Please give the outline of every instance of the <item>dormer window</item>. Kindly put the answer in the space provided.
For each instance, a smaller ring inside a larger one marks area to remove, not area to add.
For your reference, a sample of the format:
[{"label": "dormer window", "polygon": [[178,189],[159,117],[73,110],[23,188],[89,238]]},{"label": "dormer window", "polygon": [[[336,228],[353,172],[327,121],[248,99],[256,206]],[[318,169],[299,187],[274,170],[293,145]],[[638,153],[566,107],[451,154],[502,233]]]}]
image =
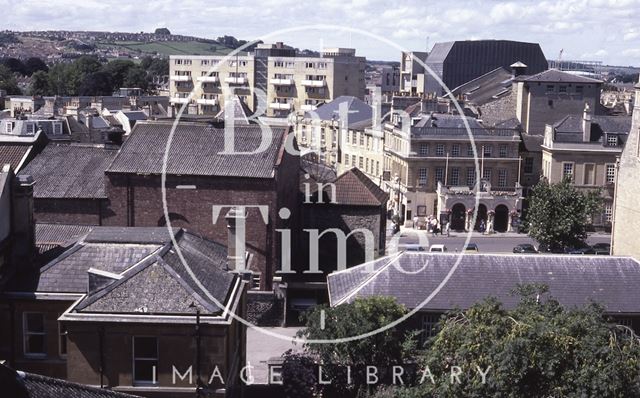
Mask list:
[{"label": "dormer window", "polygon": [[614,135],[608,135],[607,138],[607,145],[610,146],[618,146],[618,136]]},{"label": "dormer window", "polygon": [[26,126],[26,133],[30,135],[34,134],[35,132],[35,123],[27,123]]},{"label": "dormer window", "polygon": [[58,122],[54,122],[53,125],[53,135],[62,135],[62,123]]},{"label": "dormer window", "polygon": [[13,123],[11,122],[7,122],[5,125],[5,133],[10,135],[13,129]]}]

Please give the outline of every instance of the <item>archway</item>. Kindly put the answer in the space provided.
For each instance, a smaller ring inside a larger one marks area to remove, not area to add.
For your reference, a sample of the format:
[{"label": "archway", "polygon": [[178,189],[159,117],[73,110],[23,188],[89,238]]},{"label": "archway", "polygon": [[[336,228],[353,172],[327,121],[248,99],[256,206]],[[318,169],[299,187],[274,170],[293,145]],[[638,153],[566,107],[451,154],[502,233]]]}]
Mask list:
[{"label": "archway", "polygon": [[487,209],[486,205],[482,204],[481,203],[478,207],[478,212],[474,229],[477,231],[480,231],[480,225],[483,220],[484,220],[484,225],[486,230],[487,222]]},{"label": "archway", "polygon": [[504,205],[499,205],[495,208],[494,229],[497,232],[506,232],[508,228],[509,212],[508,207]]},{"label": "archway", "polygon": [[451,212],[451,224],[450,226],[451,230],[462,231],[465,229],[466,212],[466,208],[464,204],[460,203],[454,205]]}]

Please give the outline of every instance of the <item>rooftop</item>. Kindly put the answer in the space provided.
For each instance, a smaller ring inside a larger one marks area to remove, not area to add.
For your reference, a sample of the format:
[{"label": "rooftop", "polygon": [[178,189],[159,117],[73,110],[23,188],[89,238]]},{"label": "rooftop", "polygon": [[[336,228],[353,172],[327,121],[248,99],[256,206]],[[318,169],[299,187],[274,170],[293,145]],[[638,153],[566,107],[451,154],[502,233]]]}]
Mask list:
[{"label": "rooftop", "polygon": [[373,108],[358,98],[351,96],[339,96],[332,101],[321,106],[315,111],[305,113],[305,118],[315,118],[325,121],[340,120],[340,106],[346,106],[347,115],[349,128],[360,129],[372,126],[373,120]]},{"label": "rooftop", "polygon": [[[181,123],[176,126],[167,158],[166,174],[173,175],[222,176],[229,177],[272,178],[280,160],[280,155],[287,132],[287,128],[271,127],[272,136],[265,151],[254,154],[225,154],[225,130],[203,123]],[[163,161],[168,141],[173,124],[165,122],[138,122],[107,170],[111,173],[152,174],[159,175],[163,170]],[[259,125],[236,125],[234,131],[235,150],[239,152],[250,152],[258,149],[263,137],[263,132]],[[265,139],[270,138],[264,134]]]},{"label": "rooftop", "polygon": [[19,174],[32,176],[35,182],[34,193],[34,198],[64,198],[83,199],[106,198],[104,172],[116,155],[116,150],[106,149],[102,146],[88,145],[69,145],[50,143],[45,149],[32,160]]},{"label": "rooftop", "polygon": [[521,78],[522,81],[531,82],[570,83],[583,83],[587,84],[602,83],[602,81],[570,73],[565,72],[555,69],[550,69],[534,75],[529,76],[525,76]]},{"label": "rooftop", "polygon": [[373,262],[330,274],[327,279],[331,306],[352,301],[356,298],[376,295],[391,296],[410,309],[417,308],[430,295],[451,271],[451,277],[439,292],[422,309],[428,311],[444,311],[456,308],[465,309],[488,297],[496,297],[508,308],[513,308],[520,299],[510,293],[519,284],[543,283],[549,287],[549,292],[545,297],[551,296],[567,307],[582,306],[592,301],[600,303],[610,313],[640,313],[640,292],[636,287],[640,282],[640,263],[629,257],[550,255],[494,255],[476,254],[470,255],[402,252],[398,254],[381,258]]},{"label": "rooftop", "polygon": [[[363,172],[357,168],[353,168],[338,176],[333,182],[335,189],[335,202],[332,204],[340,205],[363,206],[380,206],[387,202],[388,195],[381,189],[368,177]],[[323,199],[326,203],[331,200],[331,193],[332,189],[330,184],[325,184],[323,188]]]}]

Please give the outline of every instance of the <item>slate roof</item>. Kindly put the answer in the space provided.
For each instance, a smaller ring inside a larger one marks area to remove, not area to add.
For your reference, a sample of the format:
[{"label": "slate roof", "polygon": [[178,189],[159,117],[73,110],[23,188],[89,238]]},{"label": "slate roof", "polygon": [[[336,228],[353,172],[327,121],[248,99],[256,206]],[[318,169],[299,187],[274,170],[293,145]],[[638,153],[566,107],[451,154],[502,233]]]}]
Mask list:
[{"label": "slate roof", "polygon": [[[249,155],[220,153],[224,151],[224,130],[200,123],[180,123],[175,130],[168,157],[167,175],[188,175],[263,178],[272,178],[279,161],[279,157],[288,128],[271,127],[272,138],[267,149],[263,152]],[[110,166],[106,171],[112,173],[161,174],[164,156],[172,124],[164,122],[138,122]],[[234,137],[236,152],[249,152],[258,149],[263,134],[259,125],[236,125]]]},{"label": "slate roof", "polygon": [[18,174],[32,176],[35,182],[34,193],[34,198],[58,198],[81,199],[106,198],[104,172],[118,151],[99,146],[77,145],[68,145],[51,143]]},{"label": "slate roof", "polygon": [[[56,258],[41,268],[35,292],[88,294],[85,298],[73,308],[73,312],[90,313],[135,313],[141,311],[152,314],[193,314],[193,309],[188,306],[194,302],[203,314],[216,314],[222,311],[214,301],[207,296],[207,292],[220,303],[225,303],[230,295],[231,288],[238,275],[227,272],[227,248],[181,229],[168,230],[164,227],[94,227],[88,234]],[[184,266],[177,253],[178,248],[190,270]],[[192,279],[191,272],[203,287],[205,291]],[[173,244],[172,237],[177,241],[177,247]]]},{"label": "slate roof", "polygon": [[510,93],[512,84],[512,73],[501,67],[499,67],[479,77],[459,86],[452,90],[453,95],[464,95],[465,99],[469,102],[476,105],[482,105],[496,99],[500,96],[505,95]]},{"label": "slate roof", "polygon": [[318,118],[325,121],[337,120],[340,116],[340,105],[344,103],[347,105],[348,125],[349,128],[358,129],[363,129],[372,125],[373,108],[358,98],[351,96],[339,96],[332,101],[318,107],[315,111],[309,112],[305,112],[305,118]]},{"label": "slate roof", "polygon": [[[334,182],[336,189],[336,204],[342,205],[365,206],[382,206],[388,199],[388,195],[358,168],[352,168],[339,176]],[[330,198],[330,186],[325,186],[324,190],[325,194],[324,198]]]},{"label": "slate roof", "polygon": [[89,232],[94,227],[85,225],[50,224],[48,223],[36,223],[35,233],[36,247],[38,249],[39,255],[54,249],[60,249],[68,247],[72,245]]},{"label": "slate roof", "polygon": [[379,259],[373,262],[330,274],[327,279],[331,306],[353,301],[356,297],[367,297],[377,295],[394,297],[409,309],[417,308],[436,288],[460,259],[458,267],[444,286],[421,310],[444,311],[456,308],[465,309],[487,297],[496,297],[508,308],[515,307],[520,299],[510,293],[519,284],[543,283],[549,287],[549,295],[567,307],[582,306],[592,301],[600,303],[610,313],[640,313],[640,291],[636,288],[640,282],[640,263],[630,257],[551,255],[469,255],[404,252]]},{"label": "slate roof", "polygon": [[531,135],[522,133],[522,142],[526,151],[529,152],[542,152],[542,145],[544,140],[544,136],[540,135]]},{"label": "slate roof", "polygon": [[13,170],[19,171],[29,154],[32,149],[32,145],[24,145],[4,143],[0,143],[0,167],[5,164],[10,164]]},{"label": "slate roof", "polygon": [[595,79],[569,73],[555,69],[550,69],[530,76],[522,77],[521,80],[529,82],[541,82],[574,83],[582,83],[587,84],[592,83],[602,83],[602,81]]},{"label": "slate roof", "polygon": [[[592,115],[591,137],[590,138],[591,142],[602,142],[604,134],[614,134],[626,136],[631,130],[632,118],[629,116],[614,116]],[[553,125],[555,134],[554,141],[559,142],[570,142],[575,143],[583,142],[583,115],[568,115]]]},{"label": "slate roof", "polygon": [[3,392],[12,398],[133,398],[140,397],[114,391],[71,382],[31,373],[21,372],[17,372],[3,365],[0,365],[0,383],[3,387]]}]

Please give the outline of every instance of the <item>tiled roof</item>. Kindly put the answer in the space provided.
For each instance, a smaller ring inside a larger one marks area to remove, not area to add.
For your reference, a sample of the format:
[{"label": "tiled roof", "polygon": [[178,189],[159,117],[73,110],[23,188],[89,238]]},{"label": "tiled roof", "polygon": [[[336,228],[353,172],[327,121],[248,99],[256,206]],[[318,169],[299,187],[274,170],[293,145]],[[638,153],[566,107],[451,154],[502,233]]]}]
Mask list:
[{"label": "tiled roof", "polygon": [[16,171],[21,166],[23,161],[31,150],[33,146],[27,145],[21,145],[4,143],[0,143],[0,167],[5,164],[10,164],[13,170]]},{"label": "tiled roof", "polygon": [[565,72],[555,69],[550,69],[540,73],[522,78],[522,80],[529,82],[541,82],[574,83],[602,83],[602,81],[578,75]]},{"label": "tiled roof", "polygon": [[109,389],[104,389],[30,373],[22,372],[17,372],[5,366],[0,365],[0,384],[3,388],[3,393],[12,398],[136,398],[137,396],[116,392]]},{"label": "tiled roof", "polygon": [[[168,314],[193,313],[189,306],[193,301],[205,313],[213,314],[221,311],[216,301],[209,298],[208,294],[215,298],[218,303],[225,303],[237,275],[227,272],[227,248],[181,229],[175,229],[170,233],[166,227],[149,228],[141,227],[94,227],[85,237],[41,268],[35,292],[90,294],[75,307],[75,311],[95,313],[133,313],[144,307],[145,312]],[[177,253],[178,248],[189,269],[185,267]],[[172,236],[178,246],[173,245]],[[28,286],[28,282],[22,281],[24,286]],[[193,274],[199,283],[192,279]]]},{"label": "tiled roof", "polygon": [[[361,171],[357,168],[352,168],[338,177],[334,182],[336,190],[336,204],[342,205],[365,206],[380,206],[388,200],[388,195],[381,189],[369,178]],[[326,185],[324,189],[325,194],[324,198],[330,198],[330,186]]]},{"label": "tiled roof", "polygon": [[118,151],[97,146],[73,145],[67,145],[50,143],[47,147],[30,162],[19,174],[33,176],[35,182],[34,191],[34,198],[106,198],[104,172]]},{"label": "tiled roof", "polygon": [[[192,123],[181,123],[177,127],[173,136],[167,163],[167,175],[194,175],[262,178],[272,178],[278,163],[280,153],[286,133],[286,128],[271,127],[272,134],[271,141],[265,151],[255,154],[224,154],[224,129],[219,129],[206,124]],[[164,156],[172,124],[159,122],[138,122],[107,171],[114,173],[162,174]],[[261,143],[262,131],[259,125],[236,125],[234,133],[235,149],[239,152],[255,151]]]},{"label": "tiled roof", "polygon": [[36,246],[40,255],[51,250],[57,249],[61,250],[72,245],[89,232],[94,227],[82,225],[50,224],[46,223],[37,223],[35,231]]},{"label": "tiled roof", "polygon": [[[517,305],[519,298],[510,293],[519,284],[543,283],[549,287],[549,293],[543,297],[552,296],[566,307],[581,306],[593,301],[602,304],[609,313],[640,313],[640,291],[636,288],[640,282],[640,263],[629,257],[552,255],[467,255],[405,252],[376,260],[373,265],[367,264],[330,274],[328,280],[330,300],[333,306],[356,298],[378,295],[394,297],[409,309],[417,308],[436,288],[459,261],[459,265],[443,288],[424,306],[424,310],[443,311],[458,307],[464,309],[488,297],[497,297],[508,309]],[[374,266],[374,273],[369,267]]]}]

